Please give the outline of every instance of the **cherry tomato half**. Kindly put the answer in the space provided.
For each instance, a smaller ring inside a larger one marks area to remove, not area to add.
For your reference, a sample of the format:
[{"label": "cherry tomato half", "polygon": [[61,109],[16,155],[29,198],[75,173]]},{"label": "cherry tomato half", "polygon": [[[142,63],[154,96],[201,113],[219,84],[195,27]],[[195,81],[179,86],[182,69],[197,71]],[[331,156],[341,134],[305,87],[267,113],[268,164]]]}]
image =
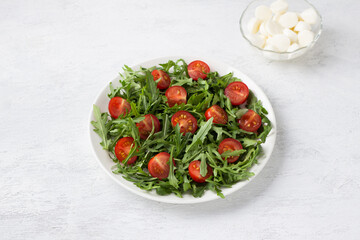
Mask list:
[{"label": "cherry tomato half", "polygon": [[137,128],[138,127],[141,139],[146,139],[150,134],[154,126],[154,133],[158,132],[161,130],[160,127],[160,123],[158,119],[155,115],[151,114],[148,114],[144,116],[145,118],[145,119],[138,123],[136,123]]},{"label": "cherry tomato half", "polygon": [[190,77],[191,78],[196,81],[200,78],[202,79],[206,79],[207,77],[207,73],[211,72],[209,67],[205,62],[198,60],[195,61],[191,62],[188,66],[188,73]]},{"label": "cherry tomato half", "polygon": [[[132,145],[134,145],[134,139],[131,137],[125,137],[118,140],[118,141],[115,146],[115,154],[118,160],[121,162],[125,160],[129,154],[131,150]],[[131,164],[135,162],[137,158],[137,156],[133,156],[135,157],[131,157],[127,162],[127,164]]]},{"label": "cherry tomato half", "polygon": [[213,118],[213,123],[216,124],[226,124],[228,121],[228,117],[226,111],[219,106],[218,105],[214,105],[207,109],[205,113],[205,117],[208,121],[212,116]]},{"label": "cherry tomato half", "polygon": [[178,111],[172,116],[171,121],[173,127],[175,127],[178,123],[180,127],[180,132],[184,135],[188,132],[195,133],[195,132],[197,129],[197,121],[195,117],[193,115],[186,111]]},{"label": "cherry tomato half", "polygon": [[130,103],[126,100],[120,97],[113,97],[109,102],[108,109],[111,116],[116,119],[121,115],[124,116],[131,111],[131,107]]},{"label": "cherry tomato half", "polygon": [[190,163],[188,168],[189,170],[190,177],[196,182],[201,183],[205,182],[205,180],[211,176],[213,172],[211,167],[208,164],[207,167],[207,173],[205,177],[201,176],[200,171],[200,167],[201,161],[199,160],[195,160]]},{"label": "cherry tomato half", "polygon": [[[243,149],[242,145],[238,140],[231,138],[225,138],[219,145],[218,152],[221,154],[227,151],[231,151]],[[230,163],[232,163],[238,160],[239,158],[239,156],[231,156],[233,157],[228,157],[227,160]],[[224,158],[223,158],[224,160],[226,159]]]},{"label": "cherry tomato half", "polygon": [[157,81],[159,78],[160,80],[157,84],[157,88],[163,90],[163,89],[167,89],[170,86],[171,80],[168,74],[162,70],[153,70],[152,73],[151,73],[154,79],[154,81]]},{"label": "cherry tomato half", "polygon": [[260,128],[262,121],[262,120],[259,114],[258,114],[252,110],[248,110],[240,119],[238,122],[239,123],[239,127],[244,130],[250,132],[255,132]]},{"label": "cherry tomato half", "polygon": [[235,105],[240,105],[244,103],[247,99],[249,95],[249,90],[246,84],[242,82],[238,81],[236,81],[231,83],[225,88],[224,93],[230,100],[231,104],[237,106]]},{"label": "cherry tomato half", "polygon": [[186,89],[180,86],[172,86],[166,90],[165,95],[168,101],[167,102],[169,106],[169,107],[173,107],[176,104],[186,103],[187,94]]},{"label": "cherry tomato half", "polygon": [[[159,153],[149,160],[148,167],[149,172],[151,175],[152,176],[161,180],[168,177],[170,169],[169,162],[170,154],[166,152],[163,152]],[[175,167],[175,162],[173,158],[173,163]]]}]

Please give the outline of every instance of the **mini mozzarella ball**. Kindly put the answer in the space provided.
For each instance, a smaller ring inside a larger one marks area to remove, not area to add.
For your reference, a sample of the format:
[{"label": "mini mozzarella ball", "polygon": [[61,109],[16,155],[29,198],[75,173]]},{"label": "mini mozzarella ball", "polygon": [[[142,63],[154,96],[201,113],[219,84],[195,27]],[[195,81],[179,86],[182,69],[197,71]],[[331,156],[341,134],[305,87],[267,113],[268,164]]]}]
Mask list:
[{"label": "mini mozzarella ball", "polygon": [[280,25],[284,27],[285,28],[291,28],[295,26],[298,22],[298,18],[296,13],[292,12],[287,12],[285,13],[279,17],[279,21]]},{"label": "mini mozzarella ball", "polygon": [[286,12],[288,8],[288,3],[286,1],[282,0],[278,0],[274,2],[273,2],[270,7],[274,14],[275,12],[275,14],[279,13],[281,14]]},{"label": "mini mozzarella ball", "polygon": [[254,34],[249,36],[249,40],[253,43],[252,44],[260,48],[263,48],[265,44],[266,40],[266,38],[262,35],[258,34]]},{"label": "mini mozzarella ball", "polygon": [[311,30],[311,26],[307,23],[303,21],[299,21],[297,25],[295,26],[294,30],[298,32],[305,30]]},{"label": "mini mozzarella ball", "polygon": [[306,10],[301,13],[301,18],[306,22],[309,24],[315,24],[318,20],[318,16],[316,12],[313,8],[310,8]]},{"label": "mini mozzarella ball", "polygon": [[264,5],[261,5],[256,8],[255,13],[256,18],[261,19],[259,20],[265,21],[271,18],[272,17],[272,13],[269,7],[268,7]]},{"label": "mini mozzarella ball", "polygon": [[274,46],[267,42],[266,43],[263,49],[265,50],[277,52],[277,50]]},{"label": "mini mozzarella ball", "polygon": [[304,30],[298,33],[298,37],[299,45],[302,47],[308,46],[313,40],[314,38],[314,33],[312,31],[306,30]]},{"label": "mini mozzarella ball", "polygon": [[274,36],[272,35],[280,34],[284,31],[283,30],[281,26],[276,22],[271,20],[270,20],[265,23],[265,30],[269,33],[267,34]]},{"label": "mini mozzarella ball", "polygon": [[259,30],[259,29],[261,22],[260,20],[256,18],[252,18],[249,22],[248,25],[248,29],[250,33],[254,34],[258,32]]},{"label": "mini mozzarella ball", "polygon": [[265,26],[265,22],[264,22],[260,25],[259,32],[259,33],[265,36],[268,36],[269,34],[266,30]]},{"label": "mini mozzarella ball", "polygon": [[270,44],[274,46],[276,50],[278,50],[280,52],[286,52],[290,45],[290,40],[286,35],[282,34],[277,34],[272,37],[270,41]]},{"label": "mini mozzarella ball", "polygon": [[297,42],[298,40],[298,35],[293,31],[289,29],[284,29],[283,32],[290,40],[292,43]]},{"label": "mini mozzarella ball", "polygon": [[296,43],[292,43],[294,44],[291,44],[287,50],[287,52],[293,52],[300,48],[300,46]]}]

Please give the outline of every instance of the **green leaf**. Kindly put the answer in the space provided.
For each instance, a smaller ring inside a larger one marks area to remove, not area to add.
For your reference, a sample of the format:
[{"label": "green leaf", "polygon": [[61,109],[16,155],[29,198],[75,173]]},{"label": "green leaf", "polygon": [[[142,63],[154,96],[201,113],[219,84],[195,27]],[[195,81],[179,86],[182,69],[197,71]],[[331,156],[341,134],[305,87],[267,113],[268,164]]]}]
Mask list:
[{"label": "green leaf", "polygon": [[184,181],[183,186],[183,190],[184,192],[188,191],[191,187],[191,185],[187,177],[187,175],[184,175],[183,178]]},{"label": "green leaf", "polygon": [[247,151],[244,149],[240,149],[242,150],[237,150],[231,151],[231,150],[223,152],[221,155],[222,159],[223,158],[235,156],[239,156],[243,153]]},{"label": "green leaf", "polygon": [[205,192],[206,188],[206,186],[197,186],[196,184],[192,184],[193,196],[197,198],[203,196]]},{"label": "green leaf", "polygon": [[199,142],[203,142],[208,133],[212,126],[213,122],[213,117],[212,117],[201,127],[200,128],[196,134],[193,138],[193,139],[192,143],[188,146],[187,145],[186,152],[187,152],[194,146]]},{"label": "green leaf", "polygon": [[106,126],[108,115],[105,113],[101,114],[99,106],[93,105],[93,113],[96,120],[97,121],[92,121],[91,123],[94,127],[94,131],[101,137],[102,141],[101,143],[100,143],[102,147],[103,145],[103,149],[108,150],[109,148],[110,141],[108,138],[108,130]]},{"label": "green leaf", "polygon": [[207,167],[206,158],[205,154],[202,153],[200,156],[201,161],[200,166],[200,175],[203,177],[205,177],[208,171],[207,172]]},{"label": "green leaf", "polygon": [[257,139],[243,138],[239,140],[242,142],[243,147],[248,148],[246,147],[257,145],[259,141]]},{"label": "green leaf", "polygon": [[162,196],[171,194],[172,193],[171,189],[163,187],[158,187],[160,188],[156,188],[156,192],[157,194]]},{"label": "green leaf", "polygon": [[240,109],[238,110],[237,110],[235,114],[237,119],[239,119],[249,110],[247,109]]},{"label": "green leaf", "polygon": [[176,189],[179,188],[178,183],[178,179],[175,177],[174,172],[174,165],[172,160],[173,158],[174,147],[172,147],[169,160],[169,168],[170,166],[169,175],[168,177],[170,185],[176,188]]},{"label": "green leaf", "polygon": [[163,121],[162,132],[162,136],[165,137],[167,136],[169,129],[170,124],[169,117],[166,113],[164,120]]}]

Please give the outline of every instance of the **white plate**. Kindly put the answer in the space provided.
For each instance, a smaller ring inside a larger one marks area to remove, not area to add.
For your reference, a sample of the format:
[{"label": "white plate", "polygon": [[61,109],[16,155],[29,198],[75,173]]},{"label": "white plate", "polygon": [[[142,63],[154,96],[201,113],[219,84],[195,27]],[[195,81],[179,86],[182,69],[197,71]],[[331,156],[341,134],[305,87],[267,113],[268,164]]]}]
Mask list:
[{"label": "white plate", "polygon": [[[164,57],[150,60],[131,67],[135,70],[139,70],[140,66],[148,68],[159,64],[160,63],[165,63],[169,60],[175,60],[182,58],[188,63],[195,60],[200,59],[207,63],[212,71],[218,71],[220,75],[224,75],[230,72],[233,72],[235,76],[239,78],[252,90],[256,97],[262,101],[263,105],[268,110],[268,117],[272,124],[272,129],[266,140],[266,143],[262,145],[264,154],[258,159],[258,163],[251,168],[251,171],[256,174],[248,180],[242,181],[237,183],[230,188],[223,188],[222,193],[227,196],[243,187],[258,175],[268,161],[275,145],[276,135],[276,121],[272,106],[264,92],[247,76],[238,70],[226,64],[209,59],[177,56],[178,57]],[[90,121],[95,120],[91,109],[89,124],[90,141],[95,155],[100,165],[111,178],[125,188],[134,193],[143,197],[161,202],[181,204],[189,204],[209,201],[220,198],[216,194],[211,191],[206,191],[204,195],[200,198],[195,198],[190,194],[184,194],[183,198],[179,198],[173,194],[166,196],[157,195],[155,191],[146,191],[139,188],[132,183],[126,180],[120,174],[113,174],[111,169],[115,164],[109,156],[107,151],[103,150],[100,144],[101,140],[99,136],[93,131],[93,127],[90,123]],[[101,112],[107,112],[109,99],[107,95],[109,92],[109,84],[108,82],[100,92],[93,104],[95,104],[100,107]],[[112,81],[115,88],[119,86],[119,76]]]}]

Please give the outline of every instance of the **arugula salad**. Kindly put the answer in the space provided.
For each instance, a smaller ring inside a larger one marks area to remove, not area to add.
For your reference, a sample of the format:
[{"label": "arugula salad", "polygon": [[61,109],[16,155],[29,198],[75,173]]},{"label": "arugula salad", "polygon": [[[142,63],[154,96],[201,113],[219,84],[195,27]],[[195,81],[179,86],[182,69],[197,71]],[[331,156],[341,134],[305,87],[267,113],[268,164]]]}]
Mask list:
[{"label": "arugula salad", "polygon": [[261,146],[265,141],[272,128],[265,109],[257,98],[239,78],[234,77],[232,73],[221,76],[215,71],[211,71],[209,66],[205,62],[197,60],[187,64],[184,60],[180,59],[176,61],[171,60],[158,66],[134,70],[125,65],[119,81],[120,85],[116,88],[110,83],[108,112],[101,112],[98,106],[94,105],[92,110],[96,121],[91,121],[95,132],[102,138],[101,145],[114,161],[113,174],[120,174],[127,180],[132,182],[140,188],[148,191],[153,190],[160,195],[174,194],[181,198],[184,193],[189,193],[196,197],[200,197],[208,190],[214,191],[219,197],[224,198],[221,189],[229,187],[240,181],[245,180],[254,175],[250,170],[261,153]]}]

